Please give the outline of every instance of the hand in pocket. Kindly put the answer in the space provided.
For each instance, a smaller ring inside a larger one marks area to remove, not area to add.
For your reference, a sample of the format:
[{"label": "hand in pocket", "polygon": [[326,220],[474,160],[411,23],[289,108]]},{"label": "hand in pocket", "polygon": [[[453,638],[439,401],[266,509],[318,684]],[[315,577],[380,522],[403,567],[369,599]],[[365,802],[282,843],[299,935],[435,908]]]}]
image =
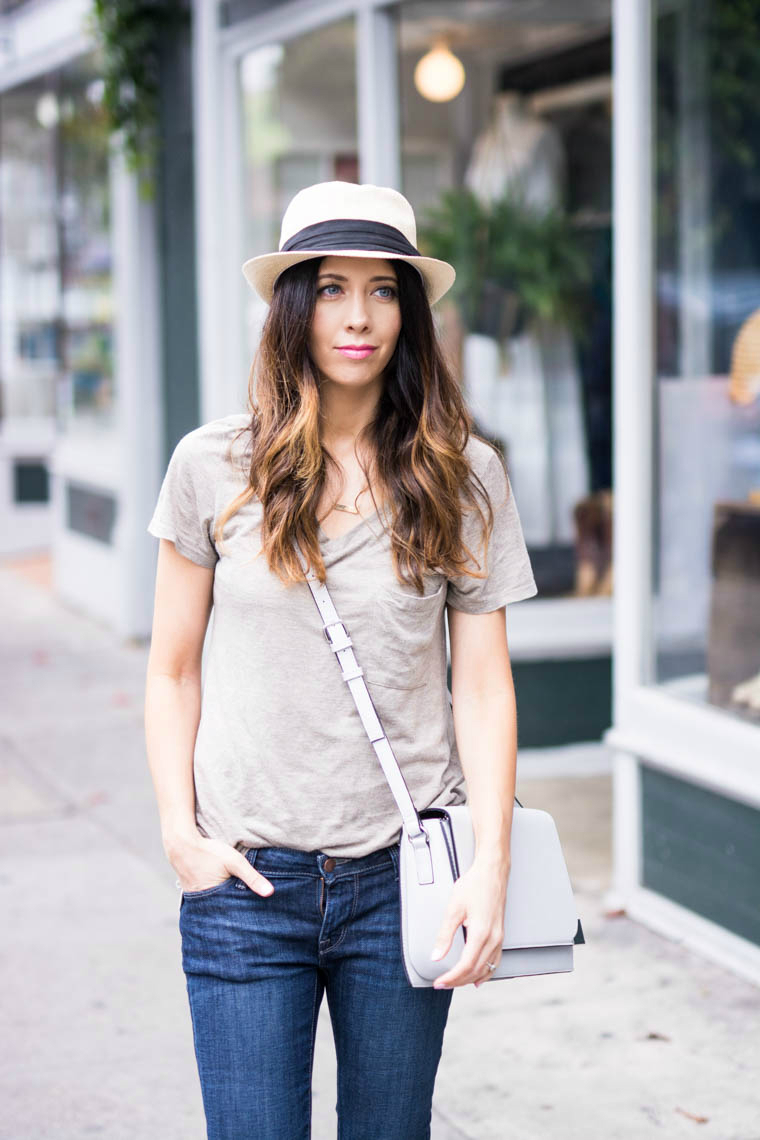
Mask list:
[{"label": "hand in pocket", "polygon": [[274,892],[274,885],[256,870],[237,849],[223,841],[202,836],[198,834],[175,842],[167,856],[177,874],[182,890],[191,893],[212,889],[234,876],[246,883],[250,889],[263,896],[267,896]]}]

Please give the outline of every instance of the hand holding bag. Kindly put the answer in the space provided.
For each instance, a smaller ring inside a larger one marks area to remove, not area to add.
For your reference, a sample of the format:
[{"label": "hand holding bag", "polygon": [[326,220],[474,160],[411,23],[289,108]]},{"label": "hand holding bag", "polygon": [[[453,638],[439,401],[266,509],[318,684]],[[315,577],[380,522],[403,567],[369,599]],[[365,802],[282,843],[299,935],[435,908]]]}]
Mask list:
[{"label": "hand holding bag", "polygon": [[[319,583],[296,542],[295,548],[322,621],[323,632],[338,663],[402,817],[399,876],[402,956],[407,979],[413,987],[431,987],[435,979],[457,964],[465,944],[466,926],[459,925],[446,956],[434,962],[430,956],[449,902],[453,882],[472,865],[476,842],[468,803],[417,810],[379,718],[353,649],[351,638],[340,619],[326,585]],[[519,811],[514,811],[510,839],[510,866],[505,904],[502,952],[487,981],[520,976],[572,971],[574,943],[585,943],[555,822],[547,811],[523,807],[515,796]]]}]

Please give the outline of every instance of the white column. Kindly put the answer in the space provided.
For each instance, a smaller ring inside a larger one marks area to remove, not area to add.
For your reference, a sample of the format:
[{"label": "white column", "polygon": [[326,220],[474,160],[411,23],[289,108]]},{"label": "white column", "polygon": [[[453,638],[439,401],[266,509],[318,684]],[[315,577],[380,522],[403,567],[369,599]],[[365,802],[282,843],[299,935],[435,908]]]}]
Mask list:
[{"label": "white column", "polygon": [[651,570],[652,480],[652,417],[655,362],[653,340],[652,101],[651,0],[631,4],[626,0],[614,0],[613,51],[614,91],[614,149],[613,172],[614,220],[614,492],[615,496],[614,723],[624,721],[626,696],[638,685],[652,680]]},{"label": "white column", "polygon": [[231,209],[224,184],[224,145],[226,132],[223,110],[223,61],[220,46],[219,12],[216,0],[192,0],[195,167],[196,254],[200,412],[201,424],[239,409],[224,379],[231,377],[228,367],[229,343],[238,332],[233,326],[235,315],[230,306],[230,296],[237,296],[238,280],[229,280],[227,264],[231,256],[227,244],[226,211]]},{"label": "white column", "polygon": [[122,577],[118,611],[113,614],[113,627],[124,637],[145,637],[151,632],[155,576],[156,541],[146,530],[165,468],[163,445],[164,413],[162,395],[162,328],[155,203],[140,199],[136,176],[128,171],[120,148],[111,160],[111,179],[115,353],[114,358],[117,411],[116,419],[121,465],[114,544],[116,571]]},{"label": "white column", "polygon": [[397,33],[395,9],[361,8],[357,14],[356,50],[359,158],[360,182],[401,188],[400,131]]},{"label": "white column", "polygon": [[[653,263],[652,124],[653,112],[651,0],[613,0],[613,42],[614,116],[613,128],[614,328],[613,366],[614,428],[614,498],[613,730],[627,726],[636,689],[653,679],[652,598],[652,418],[655,363],[653,333]],[[639,767],[636,756],[615,752],[613,775],[613,878],[606,905],[626,905],[640,882],[641,823],[639,813]]]}]

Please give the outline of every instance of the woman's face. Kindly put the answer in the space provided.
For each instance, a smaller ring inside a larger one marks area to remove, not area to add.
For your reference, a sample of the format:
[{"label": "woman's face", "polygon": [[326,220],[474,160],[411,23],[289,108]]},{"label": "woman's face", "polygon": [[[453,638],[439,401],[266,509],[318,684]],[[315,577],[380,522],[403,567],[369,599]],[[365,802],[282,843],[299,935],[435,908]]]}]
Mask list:
[{"label": "woman's face", "polygon": [[345,386],[364,386],[380,377],[394,352],[401,327],[401,319],[396,276],[392,260],[371,257],[359,258],[340,256],[326,256],[321,263],[317,280],[317,295],[309,342],[312,357],[323,378]]}]

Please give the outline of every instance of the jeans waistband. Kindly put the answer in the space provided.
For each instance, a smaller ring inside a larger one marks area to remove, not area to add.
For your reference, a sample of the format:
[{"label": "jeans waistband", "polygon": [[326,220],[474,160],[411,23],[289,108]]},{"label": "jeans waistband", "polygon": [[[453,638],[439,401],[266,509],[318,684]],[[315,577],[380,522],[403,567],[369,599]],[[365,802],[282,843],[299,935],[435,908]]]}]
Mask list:
[{"label": "jeans waistband", "polygon": [[281,871],[337,878],[360,873],[378,866],[391,865],[397,874],[399,863],[399,844],[397,843],[359,857],[343,857],[331,856],[321,851],[305,851],[287,847],[265,846],[250,848],[245,854],[246,858],[266,876],[267,868],[273,872]]}]

